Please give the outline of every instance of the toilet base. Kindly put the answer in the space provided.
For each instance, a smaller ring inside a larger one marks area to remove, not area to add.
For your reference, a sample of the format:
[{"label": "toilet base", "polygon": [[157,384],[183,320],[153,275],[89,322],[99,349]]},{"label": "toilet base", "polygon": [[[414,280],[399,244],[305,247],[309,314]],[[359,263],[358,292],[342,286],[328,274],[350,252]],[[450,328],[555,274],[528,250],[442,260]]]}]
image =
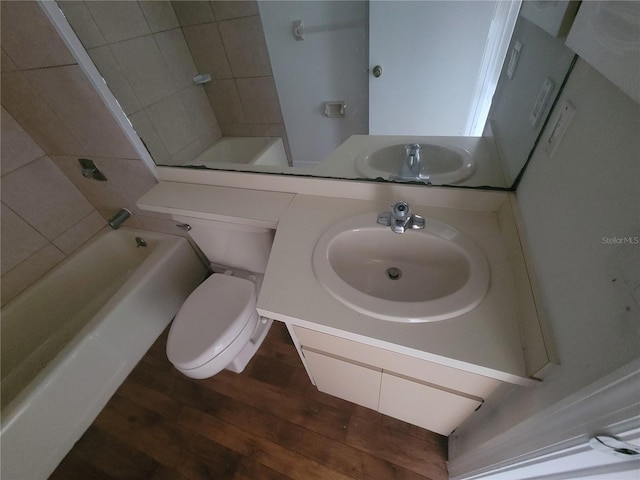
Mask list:
[{"label": "toilet base", "polygon": [[242,373],[261,345],[269,331],[274,320],[264,317],[260,317],[257,325],[250,339],[240,352],[224,369],[237,373]]}]

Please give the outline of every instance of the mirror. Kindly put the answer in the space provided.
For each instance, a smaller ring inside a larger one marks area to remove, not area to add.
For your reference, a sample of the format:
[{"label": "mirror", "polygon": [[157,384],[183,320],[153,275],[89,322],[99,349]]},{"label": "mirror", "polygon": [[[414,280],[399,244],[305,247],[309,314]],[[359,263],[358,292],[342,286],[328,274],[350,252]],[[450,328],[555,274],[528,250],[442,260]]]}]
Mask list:
[{"label": "mirror", "polygon": [[[181,168],[206,168],[336,178],[396,181],[506,189],[514,187],[575,58],[560,36],[553,36],[521,14],[515,18],[519,3],[490,0],[459,2],[435,1],[283,1],[126,1],[57,1],[64,14],[157,165]],[[457,35],[486,19],[486,30],[473,32],[485,40],[496,17],[503,16],[503,48],[473,50],[478,38],[462,48],[458,37],[442,38],[461,17],[471,23],[457,25]],[[421,79],[442,71],[442,84],[455,84],[457,89],[444,95],[437,88],[410,93],[400,102],[394,95],[410,90],[402,84],[385,83],[404,67],[408,70],[399,77]],[[424,41],[437,47],[427,56],[424,43],[403,40],[391,57],[379,57],[374,38],[380,34],[395,37],[423,30],[435,36]],[[446,100],[428,115],[415,106],[421,98]],[[468,101],[456,106],[462,94],[456,79],[481,79],[466,86]],[[421,154],[410,156],[404,145],[422,144]],[[425,23],[436,8],[443,16],[435,25]],[[405,165],[418,158],[420,176]],[[493,62],[496,79],[481,75]],[[382,162],[374,153],[382,150],[393,155]],[[402,21],[402,30],[394,30],[391,16]],[[389,113],[385,103],[402,107],[399,112]],[[388,58],[376,69],[370,63],[378,58]],[[417,74],[424,65],[432,74]],[[509,28],[509,10],[516,25]],[[474,64],[475,71],[460,70]],[[530,2],[538,6],[545,8],[545,2]]]}]

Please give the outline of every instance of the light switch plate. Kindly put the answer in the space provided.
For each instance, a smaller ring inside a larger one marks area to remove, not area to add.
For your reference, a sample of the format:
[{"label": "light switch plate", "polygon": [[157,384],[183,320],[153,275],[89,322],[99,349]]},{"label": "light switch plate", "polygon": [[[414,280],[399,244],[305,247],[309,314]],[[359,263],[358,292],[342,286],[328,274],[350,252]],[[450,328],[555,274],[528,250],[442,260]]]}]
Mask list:
[{"label": "light switch plate", "polygon": [[511,51],[510,57],[507,70],[507,78],[512,79],[516,69],[520,56],[523,46],[521,42],[516,40],[513,47]]},{"label": "light switch plate", "polygon": [[555,86],[555,84],[550,78],[546,78],[544,81],[539,93],[537,97],[530,115],[529,120],[530,124],[535,128],[537,127],[544,111],[545,111],[550,98]]},{"label": "light switch plate", "polygon": [[568,101],[564,101],[559,108],[559,114],[552,130],[547,139],[545,140],[543,149],[549,158],[553,158],[558,145],[561,141],[566,132],[567,129],[572,120],[575,113],[575,107]]}]

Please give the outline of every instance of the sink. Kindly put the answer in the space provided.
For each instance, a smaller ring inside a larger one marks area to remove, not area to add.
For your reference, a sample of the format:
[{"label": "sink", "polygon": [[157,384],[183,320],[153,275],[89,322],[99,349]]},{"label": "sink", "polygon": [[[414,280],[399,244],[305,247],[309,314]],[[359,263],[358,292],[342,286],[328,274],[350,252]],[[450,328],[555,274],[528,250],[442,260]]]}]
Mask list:
[{"label": "sink", "polygon": [[419,143],[421,147],[421,153],[423,166],[420,178],[415,180],[427,183],[442,184],[454,184],[466,180],[475,172],[476,164],[471,154],[463,149],[450,145],[416,142],[405,142],[382,147],[375,150],[366,152],[356,158],[355,167],[359,174],[367,178],[382,178],[386,180],[392,175],[400,174],[406,154],[405,145],[412,143]]},{"label": "sink", "polygon": [[490,276],[489,267],[484,254],[471,239],[438,219],[426,218],[424,229],[407,231],[401,234],[393,233],[390,228],[376,223],[378,213],[368,213],[346,219],[330,227],[319,239],[313,252],[312,263],[315,276],[325,290],[344,305],[356,311],[375,318],[399,322],[434,322],[456,317],[473,309],[482,301],[488,289]]}]

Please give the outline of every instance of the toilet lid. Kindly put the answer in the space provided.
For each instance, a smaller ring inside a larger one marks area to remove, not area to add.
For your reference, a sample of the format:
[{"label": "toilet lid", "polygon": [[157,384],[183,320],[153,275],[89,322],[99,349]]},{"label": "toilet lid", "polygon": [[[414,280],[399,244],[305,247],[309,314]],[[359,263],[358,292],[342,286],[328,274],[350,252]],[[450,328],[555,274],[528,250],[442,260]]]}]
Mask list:
[{"label": "toilet lid", "polygon": [[256,307],[256,296],[254,284],[248,280],[221,274],[213,274],[194,291],[183,304],[175,318],[171,327],[167,341],[167,356],[174,365],[187,369],[197,368],[215,357],[235,339],[249,320]]}]

